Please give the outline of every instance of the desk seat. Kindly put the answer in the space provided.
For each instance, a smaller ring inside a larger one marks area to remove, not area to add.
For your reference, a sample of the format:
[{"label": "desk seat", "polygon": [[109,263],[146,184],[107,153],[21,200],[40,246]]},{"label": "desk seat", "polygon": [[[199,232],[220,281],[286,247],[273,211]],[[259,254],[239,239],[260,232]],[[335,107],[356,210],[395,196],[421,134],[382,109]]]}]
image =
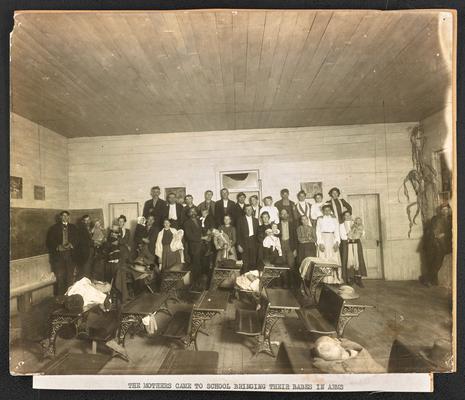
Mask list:
[{"label": "desk seat", "polygon": [[111,355],[103,354],[96,354],[66,353],[61,355],[44,367],[44,375],[82,375],[91,374],[89,375],[97,374],[108,362],[111,358]]},{"label": "desk seat", "polygon": [[177,311],[168,323],[166,328],[162,334],[162,336],[175,339],[180,339],[186,336],[189,332],[192,314],[192,310],[188,311]]}]

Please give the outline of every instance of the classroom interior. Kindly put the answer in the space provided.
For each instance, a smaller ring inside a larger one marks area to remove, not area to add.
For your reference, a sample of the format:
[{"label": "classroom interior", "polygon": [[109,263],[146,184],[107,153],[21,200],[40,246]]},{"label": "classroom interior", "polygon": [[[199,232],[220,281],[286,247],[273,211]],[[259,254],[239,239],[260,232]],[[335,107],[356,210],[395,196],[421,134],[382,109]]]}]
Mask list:
[{"label": "classroom interior", "polygon": [[[326,201],[329,188],[338,187],[353,207],[353,215],[362,217],[365,227],[364,252],[368,273],[363,288],[356,288],[359,303],[370,307],[347,324],[343,337],[362,345],[384,372],[388,371],[392,343],[399,339],[413,349],[430,347],[439,339],[452,339],[453,254],[444,257],[437,286],[426,287],[418,280],[425,268],[422,217],[429,221],[444,200],[453,201],[454,142],[453,137],[453,24],[450,14],[427,11],[401,12],[285,10],[192,10],[155,12],[24,12],[16,15],[11,50],[10,174],[15,183],[15,195],[11,195],[10,326],[10,371],[14,374],[47,373],[155,374],[165,367],[172,350],[184,347],[163,335],[127,334],[124,345],[127,359],[118,356],[102,342],[80,337],[67,330],[57,335],[53,357],[45,357],[43,342],[50,334],[50,313],[54,306],[53,275],[45,245],[46,230],[54,223],[53,215],[68,209],[73,223],[85,213],[102,220],[107,228],[118,215],[125,214],[132,234],[153,185],[160,186],[162,199],[173,188],[184,188],[197,204],[204,200],[204,192],[210,188],[218,201],[225,173],[257,173],[258,183],[245,190],[278,200],[281,188],[288,188],[293,201],[305,183],[320,183]],[[225,374],[281,373],[284,342],[291,373],[298,373],[297,365],[314,374],[309,352],[316,337],[295,309],[276,321],[271,333],[272,354],[255,354],[256,338],[237,334],[237,305],[242,299],[232,289],[222,311],[204,324],[208,334],[199,333],[194,351],[216,353],[214,373]],[[406,208],[417,196],[408,178],[412,169],[412,130],[419,126],[425,139],[421,157],[438,172],[437,190],[427,193],[422,214],[411,227]],[[162,333],[177,312],[188,312],[199,301],[181,288],[180,302],[168,301],[169,313],[157,313],[158,332]],[[121,329],[120,310],[110,317],[116,337]],[[269,287],[281,290],[279,277]]]}]

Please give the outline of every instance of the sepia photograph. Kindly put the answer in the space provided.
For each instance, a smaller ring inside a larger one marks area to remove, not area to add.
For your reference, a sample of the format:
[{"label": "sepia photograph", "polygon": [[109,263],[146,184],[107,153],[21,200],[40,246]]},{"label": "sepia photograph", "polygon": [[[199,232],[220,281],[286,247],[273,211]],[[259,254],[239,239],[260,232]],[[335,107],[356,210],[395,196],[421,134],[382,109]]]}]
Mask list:
[{"label": "sepia photograph", "polygon": [[299,374],[361,374],[455,372],[456,175],[455,88],[456,14],[448,10],[375,11],[371,10],[206,9],[159,11],[16,11],[10,45],[10,373],[14,375],[168,375],[266,375],[273,384],[273,374]]}]

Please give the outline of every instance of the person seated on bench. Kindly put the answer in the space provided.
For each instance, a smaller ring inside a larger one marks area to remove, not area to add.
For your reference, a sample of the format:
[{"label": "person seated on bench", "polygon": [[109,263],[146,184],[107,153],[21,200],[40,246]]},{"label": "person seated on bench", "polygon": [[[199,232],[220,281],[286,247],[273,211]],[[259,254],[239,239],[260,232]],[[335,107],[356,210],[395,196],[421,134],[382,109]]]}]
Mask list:
[{"label": "person seated on bench", "polygon": [[281,265],[285,263],[283,256],[280,240],[278,236],[280,233],[279,229],[277,228],[277,224],[272,224],[271,228],[265,230],[266,235],[262,243],[262,247],[263,261],[265,266],[277,265]]}]

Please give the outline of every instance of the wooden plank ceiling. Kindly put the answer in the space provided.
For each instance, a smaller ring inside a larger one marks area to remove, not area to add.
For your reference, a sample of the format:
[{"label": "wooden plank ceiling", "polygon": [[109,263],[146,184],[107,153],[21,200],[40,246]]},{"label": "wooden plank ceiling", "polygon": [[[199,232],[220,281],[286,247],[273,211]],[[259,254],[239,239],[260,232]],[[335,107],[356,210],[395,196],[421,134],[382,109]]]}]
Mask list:
[{"label": "wooden plank ceiling", "polygon": [[270,11],[198,10],[194,11],[97,13],[85,12],[25,12],[17,15],[12,41],[11,75],[12,89],[12,111],[68,137],[216,130],[417,121],[442,108],[451,79],[451,49],[443,45],[444,26],[447,40],[451,38],[450,22],[433,12],[313,11]]}]

